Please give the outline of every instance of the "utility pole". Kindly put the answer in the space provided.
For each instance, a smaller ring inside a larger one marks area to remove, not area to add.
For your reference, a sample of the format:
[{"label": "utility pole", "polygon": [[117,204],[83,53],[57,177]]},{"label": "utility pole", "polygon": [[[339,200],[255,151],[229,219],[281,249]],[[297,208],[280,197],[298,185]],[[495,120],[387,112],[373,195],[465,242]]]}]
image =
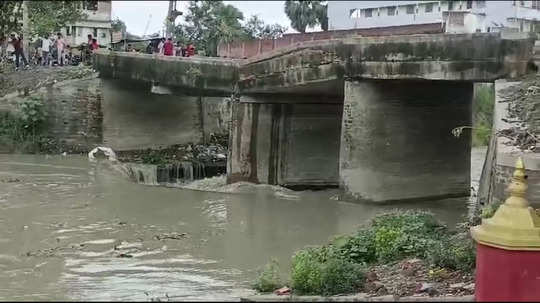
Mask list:
[{"label": "utility pole", "polygon": [[170,37],[172,34],[172,28],[174,25],[174,20],[171,20],[172,13],[174,8],[174,2],[176,1],[169,1],[169,4],[167,16],[165,24],[166,29],[166,33],[165,34],[166,38]]},{"label": "utility pole", "polygon": [[166,37],[171,37],[173,33],[175,19],[179,16],[183,14],[181,11],[176,10],[176,0],[170,0],[169,2],[169,6],[167,16],[165,23],[166,31]]},{"label": "utility pole", "polygon": [[28,61],[30,59],[28,56],[29,27],[28,8],[28,2],[29,1],[25,0],[22,3],[22,7],[23,23],[22,27],[23,43],[23,50],[24,54]]}]

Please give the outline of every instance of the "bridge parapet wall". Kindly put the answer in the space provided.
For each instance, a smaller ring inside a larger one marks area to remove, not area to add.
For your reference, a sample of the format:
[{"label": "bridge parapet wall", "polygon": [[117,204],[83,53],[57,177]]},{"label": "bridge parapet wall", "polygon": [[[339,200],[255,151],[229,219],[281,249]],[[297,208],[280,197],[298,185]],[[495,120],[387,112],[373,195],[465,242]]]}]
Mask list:
[{"label": "bridge parapet wall", "polygon": [[231,93],[238,78],[238,71],[239,61],[235,60],[218,58],[196,57],[185,58],[181,57],[172,57],[156,55],[135,53],[100,51],[95,54],[94,61],[94,65],[102,77],[135,80],[140,80],[148,82],[156,82],[161,85],[185,88],[188,93],[192,91],[196,93],[201,90],[211,93],[219,93],[227,95]]},{"label": "bridge parapet wall", "polygon": [[534,38],[503,39],[499,33],[490,34],[428,35],[373,37],[350,38],[334,40],[311,41],[303,43],[301,47],[297,46],[285,47],[247,60],[240,68],[240,77],[239,88],[246,93],[262,93],[285,87],[294,87],[327,81],[342,80],[346,78],[379,79],[468,81],[491,82],[499,78],[516,77],[525,74],[531,57],[534,44]]}]

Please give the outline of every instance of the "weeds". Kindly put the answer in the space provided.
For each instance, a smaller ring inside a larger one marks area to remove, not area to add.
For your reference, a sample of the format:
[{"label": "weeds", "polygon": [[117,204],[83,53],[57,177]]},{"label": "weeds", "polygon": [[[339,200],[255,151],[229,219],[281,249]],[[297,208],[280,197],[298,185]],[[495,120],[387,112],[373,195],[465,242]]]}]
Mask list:
[{"label": "weeds", "polygon": [[16,113],[5,112],[0,114],[0,141],[6,146],[10,146],[14,149],[25,152],[38,152],[41,146],[46,140],[42,135],[42,131],[46,116],[41,99],[36,97],[30,97],[23,100],[19,105]]},{"label": "weeds", "polygon": [[474,242],[469,237],[467,232],[461,228],[455,233],[437,221],[432,213],[421,211],[408,211],[402,212],[394,211],[374,218],[369,226],[363,228],[353,235],[346,235],[337,237],[327,245],[307,248],[299,251],[293,256],[291,271],[291,282],[294,293],[305,295],[330,295],[359,292],[365,282],[364,275],[366,267],[378,263],[396,262],[409,257],[424,258],[432,268],[470,271],[474,268],[475,260]]},{"label": "weeds", "polygon": [[494,91],[492,86],[480,86],[475,94],[473,102],[473,119],[474,123],[472,133],[472,142],[473,146],[484,146],[489,144],[493,120],[493,114],[495,98]]},{"label": "weeds", "polygon": [[291,275],[292,283],[292,287],[297,294],[314,294],[327,296],[330,295],[350,293],[361,290],[365,274],[364,266],[354,263],[342,257],[334,250],[332,246],[321,246],[323,247],[309,248],[297,252],[293,258]]},{"label": "weeds", "polygon": [[260,272],[252,287],[259,292],[271,292],[281,287],[282,286],[282,282],[280,278],[279,271],[279,265],[276,259],[272,259],[271,262],[266,265]]}]

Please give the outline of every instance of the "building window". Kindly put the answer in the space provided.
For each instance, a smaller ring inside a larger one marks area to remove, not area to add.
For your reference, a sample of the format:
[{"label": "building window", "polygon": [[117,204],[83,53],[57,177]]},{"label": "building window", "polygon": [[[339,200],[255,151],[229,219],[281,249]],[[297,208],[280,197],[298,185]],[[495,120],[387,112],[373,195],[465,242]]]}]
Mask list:
[{"label": "building window", "polygon": [[70,28],[68,25],[66,28],[66,36],[71,36],[71,33]]},{"label": "building window", "polygon": [[106,33],[104,32],[101,33],[101,38],[106,38]]},{"label": "building window", "polygon": [[525,6],[525,1],[523,0],[520,1],[520,6]]},{"label": "building window", "polygon": [[97,11],[98,9],[98,1],[85,1],[84,4],[84,9],[93,11]]},{"label": "building window", "polygon": [[351,9],[350,12],[350,18],[360,18],[360,10],[358,9]]},{"label": "building window", "polygon": [[473,5],[473,1],[472,0],[468,0],[470,1],[467,1],[466,6],[467,9],[471,9]]},{"label": "building window", "polygon": [[413,5],[407,5],[406,8],[406,13],[409,14],[414,14],[415,8],[415,6]]},{"label": "building window", "polygon": [[82,28],[79,28],[78,32],[77,30],[77,36],[80,37],[82,36]]},{"label": "building window", "polygon": [[97,28],[93,28],[93,37],[97,37],[98,36],[97,31],[98,33]]},{"label": "building window", "polygon": [[454,5],[453,1],[448,1],[448,11],[452,11],[453,9],[453,3]]},{"label": "building window", "polygon": [[396,7],[394,6],[390,6],[392,7],[388,7],[387,10],[387,15],[390,16],[394,16],[396,13]]},{"label": "building window", "polygon": [[425,12],[428,13],[432,12],[433,10],[433,3],[427,3],[425,7]]},{"label": "building window", "polygon": [[73,37],[74,36],[76,36],[77,35],[76,26],[72,26],[71,29]]},{"label": "building window", "polygon": [[533,0],[532,3],[532,8],[535,9],[540,10],[540,0]]},{"label": "building window", "polygon": [[367,18],[372,17],[372,13],[373,9],[365,9],[364,14],[365,17]]}]

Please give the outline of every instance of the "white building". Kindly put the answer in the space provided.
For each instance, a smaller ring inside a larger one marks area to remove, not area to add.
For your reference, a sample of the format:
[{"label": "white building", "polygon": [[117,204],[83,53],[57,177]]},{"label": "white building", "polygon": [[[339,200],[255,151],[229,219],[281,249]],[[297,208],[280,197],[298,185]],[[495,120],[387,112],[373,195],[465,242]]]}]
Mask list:
[{"label": "white building", "polygon": [[60,30],[63,34],[67,43],[73,46],[79,45],[83,43],[87,43],[88,38],[88,34],[92,34],[93,37],[97,39],[98,44],[105,46],[109,46],[111,41],[111,1],[80,1],[84,12],[87,16],[87,19],[79,21]]},{"label": "white building", "polygon": [[508,28],[512,30],[524,32],[536,31],[537,22],[540,21],[540,0],[524,1],[514,1],[510,0],[496,1],[430,1],[328,1],[328,8],[329,30],[339,30],[427,24],[440,23],[445,32],[452,33],[465,33],[498,31],[502,28]]}]

